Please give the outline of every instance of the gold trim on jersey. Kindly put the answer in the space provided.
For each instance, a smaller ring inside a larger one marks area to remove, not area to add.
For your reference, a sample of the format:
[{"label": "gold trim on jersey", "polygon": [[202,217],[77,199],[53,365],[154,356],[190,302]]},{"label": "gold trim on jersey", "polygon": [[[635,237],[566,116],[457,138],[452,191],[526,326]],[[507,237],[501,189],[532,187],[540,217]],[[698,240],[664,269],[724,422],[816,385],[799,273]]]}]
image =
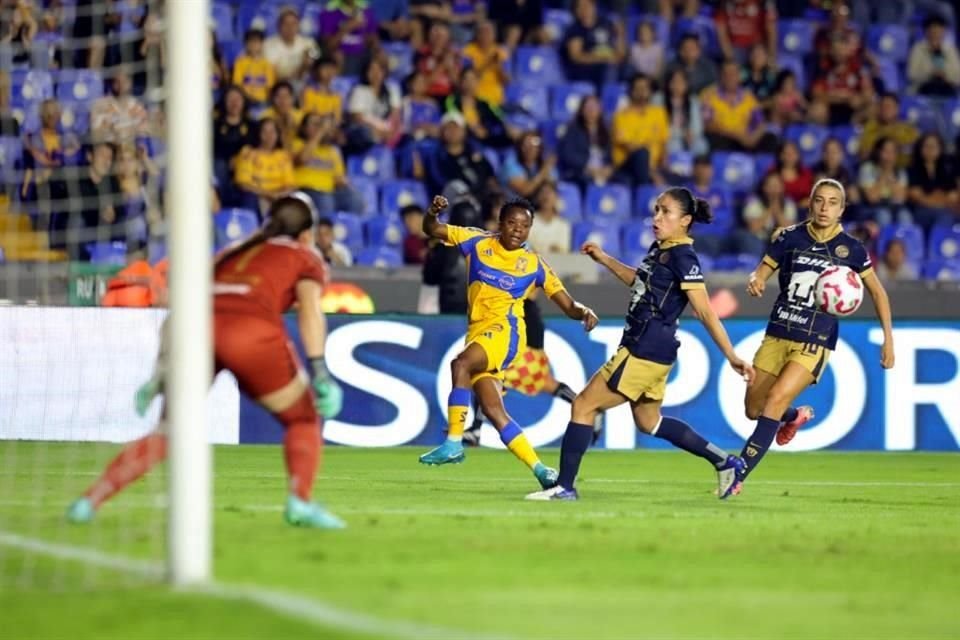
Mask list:
[{"label": "gold trim on jersey", "polygon": [[694,240],[691,236],[685,236],[681,238],[661,240],[657,242],[658,246],[662,251],[676,246],[693,244]]},{"label": "gold trim on jersey", "polygon": [[829,242],[843,232],[844,230],[842,225],[838,223],[832,230],[834,232],[826,234],[822,237],[818,236],[814,231],[812,221],[809,220],[804,223],[808,234],[815,242],[824,244]]}]

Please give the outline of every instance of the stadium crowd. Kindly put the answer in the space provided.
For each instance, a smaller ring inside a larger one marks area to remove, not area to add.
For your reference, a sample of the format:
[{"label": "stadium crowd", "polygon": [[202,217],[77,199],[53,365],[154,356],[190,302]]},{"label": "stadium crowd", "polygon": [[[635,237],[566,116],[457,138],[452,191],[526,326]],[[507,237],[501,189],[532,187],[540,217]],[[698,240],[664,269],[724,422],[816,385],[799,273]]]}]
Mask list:
[{"label": "stadium crowd", "polygon": [[[652,241],[649,203],[666,185],[683,185],[710,202],[717,219],[696,231],[697,248],[707,270],[753,269],[772,230],[803,218],[811,185],[822,176],[848,185],[847,227],[869,244],[883,279],[960,279],[960,72],[954,7],[939,0],[898,1],[624,0],[331,0],[316,2],[212,1],[210,60],[215,181],[210,191],[220,245],[254,229],[271,202],[295,189],[308,192],[322,216],[317,245],[331,263],[388,266],[422,263],[429,256],[419,223],[430,194],[446,191],[451,201],[475,201],[479,224],[491,223],[500,203],[515,194],[531,199],[538,209],[529,242],[542,253],[566,253],[589,239],[632,262]],[[4,216],[25,211],[32,226],[72,260],[123,261],[128,251],[149,246],[155,257],[163,252],[163,3],[158,0],[0,0],[0,172],[7,197]]]}]

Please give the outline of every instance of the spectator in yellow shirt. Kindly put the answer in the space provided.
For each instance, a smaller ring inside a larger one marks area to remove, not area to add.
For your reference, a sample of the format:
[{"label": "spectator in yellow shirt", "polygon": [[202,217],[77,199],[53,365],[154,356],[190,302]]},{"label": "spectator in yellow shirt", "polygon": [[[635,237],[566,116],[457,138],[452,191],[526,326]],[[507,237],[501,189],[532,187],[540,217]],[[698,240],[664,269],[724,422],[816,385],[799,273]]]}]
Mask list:
[{"label": "spectator in yellow shirt", "polygon": [[235,61],[232,78],[234,84],[242,88],[251,102],[255,104],[265,103],[276,80],[275,70],[271,62],[264,57],[263,52],[264,31],[257,29],[250,29],[244,35],[244,51]]},{"label": "spectator in yellow shirt", "polygon": [[364,202],[359,193],[352,188],[346,176],[341,152],[332,140],[335,130],[335,123],[332,117],[309,112],[305,117],[300,130],[300,137],[294,142],[293,153],[296,168],[294,173],[296,186],[309,195],[314,202],[320,215],[327,216],[338,210],[361,214],[364,210]]},{"label": "spectator in yellow shirt", "polygon": [[270,106],[261,114],[260,119],[274,119],[279,127],[283,146],[289,149],[296,138],[298,130],[303,118],[303,112],[296,107],[295,94],[292,84],[286,81],[280,81],[275,84],[270,92]]},{"label": "spectator in yellow shirt", "polygon": [[304,87],[301,97],[301,103],[302,111],[306,113],[314,113],[324,116],[331,116],[338,126],[342,121],[343,104],[341,96],[332,89],[332,82],[336,76],[337,70],[336,60],[331,57],[324,57],[314,62],[311,71],[311,82]]},{"label": "spectator in yellow shirt", "polygon": [[701,102],[703,106],[705,130],[711,151],[745,151],[772,152],[778,147],[777,137],[767,129],[760,106],[752,92],[741,86],[740,65],[734,60],[727,60],[722,65],[718,84],[705,89],[701,95]]},{"label": "spectator in yellow shirt", "polygon": [[296,184],[291,156],[282,144],[279,127],[275,120],[269,118],[259,121],[258,146],[244,148],[237,157],[235,180],[244,197],[243,204],[248,208],[265,213],[273,201],[287,194],[295,188]]},{"label": "spectator in yellow shirt", "polygon": [[477,97],[498,108],[504,101],[504,88],[510,81],[510,77],[506,69],[510,56],[508,48],[498,45],[496,38],[496,29],[493,22],[485,20],[478,24],[475,39],[463,48],[463,55],[470,60],[478,75],[476,93]]},{"label": "spectator in yellow shirt", "polygon": [[637,74],[630,83],[629,104],[615,113],[612,122],[612,136],[613,142],[612,159],[616,169],[615,180],[633,185],[663,182],[658,169],[664,157],[665,147],[670,135],[667,114],[664,106],[651,103],[654,88],[652,79],[643,74]]}]

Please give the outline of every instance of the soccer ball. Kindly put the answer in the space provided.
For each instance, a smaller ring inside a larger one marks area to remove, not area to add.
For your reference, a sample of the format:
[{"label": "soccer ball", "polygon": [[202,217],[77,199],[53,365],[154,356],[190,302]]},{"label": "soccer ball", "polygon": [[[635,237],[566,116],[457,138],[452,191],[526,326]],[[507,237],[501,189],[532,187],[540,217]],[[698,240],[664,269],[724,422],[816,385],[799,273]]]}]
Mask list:
[{"label": "soccer ball", "polygon": [[830,266],[820,274],[816,281],[815,292],[817,305],[820,310],[835,316],[844,317],[853,314],[859,307],[863,299],[863,283],[859,275],[847,266]]}]

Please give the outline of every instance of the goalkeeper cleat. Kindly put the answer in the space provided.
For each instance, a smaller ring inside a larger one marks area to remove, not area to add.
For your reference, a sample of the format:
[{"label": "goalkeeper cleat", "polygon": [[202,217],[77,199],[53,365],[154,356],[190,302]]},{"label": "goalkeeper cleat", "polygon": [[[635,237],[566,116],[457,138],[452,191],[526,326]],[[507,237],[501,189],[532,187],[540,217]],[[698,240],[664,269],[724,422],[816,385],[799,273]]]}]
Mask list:
[{"label": "goalkeeper cleat", "polygon": [[68,508],[66,516],[68,521],[75,524],[84,524],[92,521],[96,513],[96,510],[91,500],[86,497],[81,497],[73,502]]},{"label": "goalkeeper cleat", "polygon": [[797,416],[793,421],[785,423],[778,429],[775,438],[778,445],[783,446],[789,443],[795,436],[799,428],[814,418],[814,411],[812,406],[806,405],[797,408]]},{"label": "goalkeeper cleat", "polygon": [[419,457],[420,463],[428,465],[438,465],[463,462],[465,458],[465,453],[462,443],[447,440],[440,446]]},{"label": "goalkeeper cleat", "polygon": [[294,526],[322,529],[346,529],[346,523],[319,504],[305,501],[295,496],[288,496],[284,516],[287,523]]},{"label": "goalkeeper cleat", "polygon": [[541,463],[538,463],[534,468],[534,474],[541,486],[545,490],[556,486],[559,475],[557,470],[546,466]]},{"label": "goalkeeper cleat", "polygon": [[559,485],[555,485],[552,487],[541,491],[530,493],[525,496],[525,500],[532,501],[575,501],[579,499],[576,489],[567,489]]},{"label": "goalkeeper cleat", "polygon": [[722,500],[732,495],[737,495],[739,489],[733,494],[733,486],[742,484],[742,477],[746,467],[742,458],[733,455],[729,455],[723,465],[717,468],[717,475],[718,483],[717,494]]}]

